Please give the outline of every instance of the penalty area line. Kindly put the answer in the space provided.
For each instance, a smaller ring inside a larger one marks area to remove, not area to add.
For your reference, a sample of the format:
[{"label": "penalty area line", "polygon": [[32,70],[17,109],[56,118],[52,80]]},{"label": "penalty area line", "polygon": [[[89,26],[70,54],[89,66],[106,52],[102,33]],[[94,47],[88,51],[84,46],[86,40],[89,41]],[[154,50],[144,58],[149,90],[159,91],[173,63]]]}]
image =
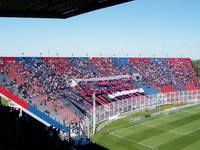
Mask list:
[{"label": "penalty area line", "polygon": [[167,132],[175,134],[182,136],[186,134],[183,134],[179,132],[174,131],[161,128],[162,127],[152,126],[146,125],[144,122],[142,126],[144,126],[148,128],[153,128],[164,131],[165,132]]},{"label": "penalty area line", "polygon": [[154,150],[160,150],[157,148],[152,146],[141,142],[137,142],[136,140],[130,139],[116,134],[112,132],[110,132],[108,133],[116,137],[127,140],[127,141],[141,145],[145,147],[147,147]]},{"label": "penalty area line", "polygon": [[[196,113],[191,113],[191,112],[188,114],[183,115],[185,116],[174,118],[176,119],[172,119],[172,115],[170,116],[171,115],[164,117],[160,118],[160,119],[165,121],[170,122],[176,121],[193,115]],[[174,115],[173,116],[177,117],[175,115],[179,114],[177,113]],[[171,117],[171,118],[170,119],[170,117]]]},{"label": "penalty area line", "polygon": [[[153,120],[144,121],[144,123],[157,122],[155,121],[161,120],[169,122],[171,121],[165,120],[165,119],[169,117],[170,118],[172,116],[179,114],[179,113],[188,112],[192,115],[192,114],[196,114],[197,113],[187,109],[185,110],[183,110],[179,109],[182,111],[176,112],[173,114],[169,114],[169,116],[165,116],[153,119]],[[128,127],[122,128],[112,131],[114,133],[118,131],[123,130],[128,128],[137,127],[135,126],[139,126],[143,123],[138,123],[140,124],[135,124]],[[181,117],[181,119],[186,117],[191,116],[189,115],[187,116],[185,116]],[[175,121],[180,119],[174,119],[176,120],[172,120]],[[162,115],[164,115],[163,113]],[[155,117],[154,115],[153,117]]]},{"label": "penalty area line", "polygon": [[126,129],[135,127],[140,126],[140,124],[137,124],[127,127],[119,129],[112,131],[112,133],[118,132],[118,131]]},{"label": "penalty area line", "polygon": [[184,135],[188,135],[193,133],[199,130],[200,130],[200,128],[196,128],[198,129],[195,129],[189,132],[184,134]]}]

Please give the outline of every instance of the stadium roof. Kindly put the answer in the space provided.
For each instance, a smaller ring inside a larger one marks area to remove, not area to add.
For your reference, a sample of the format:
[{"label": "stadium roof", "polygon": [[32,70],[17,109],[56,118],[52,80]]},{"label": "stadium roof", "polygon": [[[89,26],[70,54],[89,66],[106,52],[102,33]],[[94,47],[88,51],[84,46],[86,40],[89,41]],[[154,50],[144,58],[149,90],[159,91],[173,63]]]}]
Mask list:
[{"label": "stadium roof", "polygon": [[67,18],[95,10],[119,4],[126,2],[132,1],[134,0],[0,0],[0,17],[25,17],[46,18]]}]

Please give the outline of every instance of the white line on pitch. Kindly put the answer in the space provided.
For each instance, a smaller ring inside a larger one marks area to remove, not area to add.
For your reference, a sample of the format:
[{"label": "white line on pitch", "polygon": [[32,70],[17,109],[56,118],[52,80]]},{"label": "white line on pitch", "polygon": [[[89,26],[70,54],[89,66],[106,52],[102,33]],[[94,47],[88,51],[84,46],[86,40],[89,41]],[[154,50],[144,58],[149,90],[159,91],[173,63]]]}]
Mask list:
[{"label": "white line on pitch", "polygon": [[200,128],[196,128],[198,129],[195,129],[189,132],[184,134],[184,135],[188,135],[196,131],[200,130]]},{"label": "white line on pitch", "polygon": [[178,132],[165,129],[155,126],[150,126],[143,123],[142,125],[149,128],[154,128],[164,131],[169,132],[174,134],[181,135],[181,136],[186,135]]},{"label": "white line on pitch", "polygon": [[[176,112],[173,114],[166,117],[166,116],[159,118],[158,118],[154,120],[151,120],[144,123],[147,123],[152,122],[160,119],[161,120],[168,121],[168,122],[173,121],[174,121],[184,118],[188,116],[192,116],[191,115],[195,114],[197,114],[189,110],[185,110],[185,111]],[[169,117],[174,116],[178,114],[183,113],[183,112],[188,112],[192,114],[190,115],[186,115],[186,116],[180,118],[178,117],[177,119],[173,120],[169,120],[169,121],[165,119],[166,118],[171,118]]]},{"label": "white line on pitch", "polygon": [[[189,115],[186,115],[182,117],[178,117],[175,119],[171,119],[170,121],[170,117],[172,116],[163,117],[159,119],[167,121],[169,122],[178,120],[191,116],[195,114],[196,113],[191,113],[191,111]],[[166,119],[169,118],[169,120]]]},{"label": "white line on pitch", "polygon": [[136,124],[125,128],[118,129],[111,132],[114,133],[118,131],[130,128],[140,126],[140,124]]},{"label": "white line on pitch", "polygon": [[[112,133],[116,133],[115,132],[129,128],[136,127],[136,126],[140,126],[142,123],[138,124],[137,124],[124,128],[118,129],[112,132]],[[169,116],[173,116],[180,113],[185,112],[190,112],[191,114],[195,114],[197,113],[190,110],[182,110],[184,111],[180,111],[175,113]],[[162,120],[167,121],[163,118],[167,118],[166,115],[165,117],[157,118],[153,120],[146,121],[145,123],[153,122],[158,120]],[[186,115],[185,117],[181,117],[183,118],[187,117]],[[188,134],[184,134],[182,135],[186,135]],[[178,118],[177,120],[179,120]],[[173,121],[175,121],[174,119]]]},{"label": "white line on pitch", "polygon": [[132,139],[127,138],[122,136],[120,136],[114,133],[110,132],[109,131],[110,134],[119,138],[127,140],[127,141],[135,143],[149,148],[155,150],[159,150],[159,149],[150,145],[142,143],[143,142],[138,142]]}]

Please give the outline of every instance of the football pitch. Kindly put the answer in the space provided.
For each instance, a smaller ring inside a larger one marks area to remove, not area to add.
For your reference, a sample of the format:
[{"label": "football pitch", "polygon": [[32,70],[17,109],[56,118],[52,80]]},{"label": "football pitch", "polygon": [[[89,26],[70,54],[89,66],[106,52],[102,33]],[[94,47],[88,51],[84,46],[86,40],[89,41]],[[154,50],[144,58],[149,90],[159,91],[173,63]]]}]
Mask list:
[{"label": "football pitch", "polygon": [[200,104],[192,107],[186,108],[166,114],[159,115],[134,122],[130,122],[128,121],[132,116],[122,119],[114,121],[107,126],[96,134],[92,139],[96,143],[105,147],[111,150],[199,150],[200,148]]}]

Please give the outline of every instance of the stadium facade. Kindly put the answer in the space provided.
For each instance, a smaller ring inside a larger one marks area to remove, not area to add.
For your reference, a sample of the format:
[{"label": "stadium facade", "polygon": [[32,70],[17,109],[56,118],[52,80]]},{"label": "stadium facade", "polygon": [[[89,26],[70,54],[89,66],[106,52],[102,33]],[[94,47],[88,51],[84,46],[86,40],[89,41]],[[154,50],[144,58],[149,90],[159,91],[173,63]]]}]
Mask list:
[{"label": "stadium facade", "polygon": [[109,58],[105,57],[33,57],[0,57],[0,96],[8,99],[13,103],[20,107],[24,111],[48,126],[53,126],[60,129],[70,137],[78,137],[89,136],[89,129],[93,127],[95,133],[95,124],[106,120],[113,119],[120,114],[140,109],[144,109],[168,103],[175,103],[200,100],[199,83],[190,58],[121,58],[113,57]]}]

